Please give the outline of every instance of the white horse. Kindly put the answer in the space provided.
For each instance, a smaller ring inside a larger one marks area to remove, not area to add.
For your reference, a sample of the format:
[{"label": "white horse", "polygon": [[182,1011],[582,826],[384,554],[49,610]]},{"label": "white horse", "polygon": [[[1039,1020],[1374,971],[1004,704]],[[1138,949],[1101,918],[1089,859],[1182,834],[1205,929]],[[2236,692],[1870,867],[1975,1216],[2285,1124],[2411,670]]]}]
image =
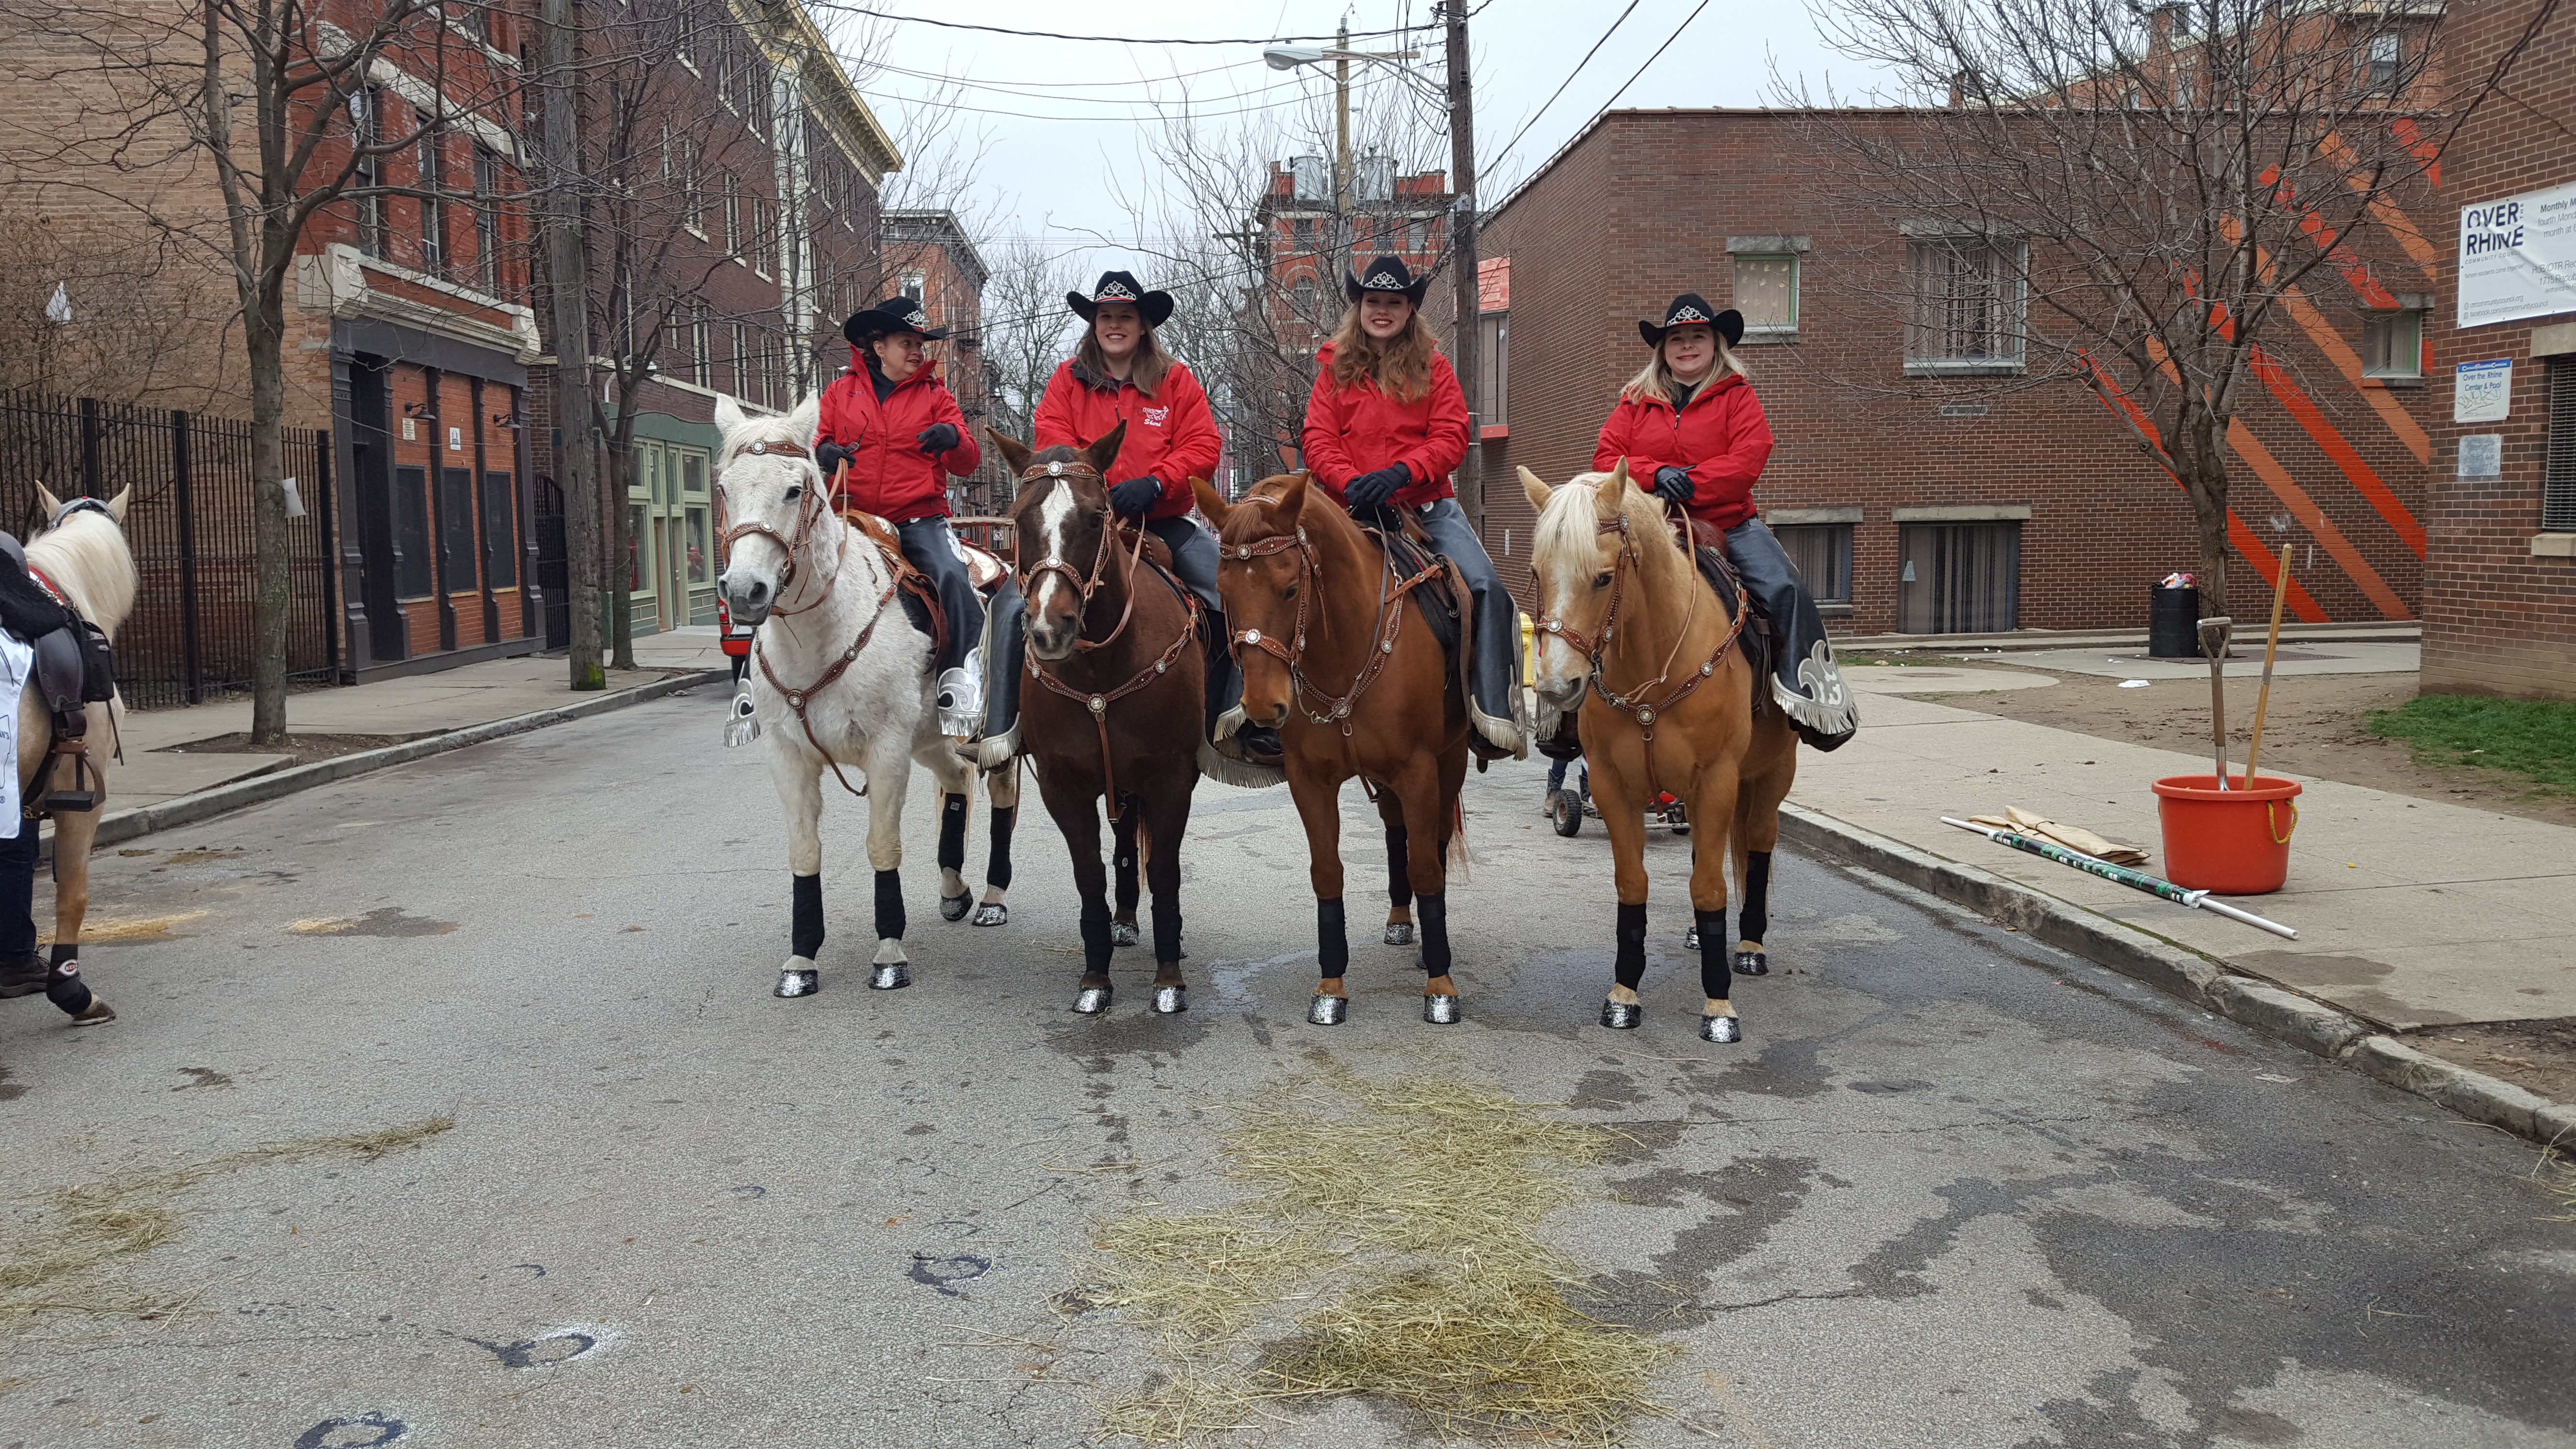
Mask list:
[{"label": "white horse", "polygon": [[[91,992],[78,973],[78,944],[87,909],[89,857],[107,801],[107,772],[124,711],[121,698],[88,707],[86,778],[76,785],[70,756],[51,755],[51,715],[31,668],[17,707],[17,762],[22,801],[40,804],[47,792],[87,787],[96,791],[93,808],[54,815],[55,921],[46,993],[80,1025],[113,1021],[116,1012]],[[121,526],[132,490],[104,503],[79,499],[71,510],[40,486],[39,492],[52,523],[24,545],[29,570],[67,605],[112,638],[135,604],[139,576]],[[17,828],[31,833],[39,829],[35,819],[21,818]]]},{"label": "white horse", "polygon": [[[831,508],[827,484],[812,457],[820,403],[810,398],[786,417],[747,418],[729,397],[718,397],[714,420],[725,437],[715,463],[719,499],[726,521],[727,564],[717,583],[734,622],[757,627],[749,683],[760,732],[770,740],[772,776],[788,818],[793,901],[791,948],[775,994],[805,996],[819,989],[818,953],[824,937],[819,826],[824,772],[869,801],[868,857],[874,873],[876,947],[870,986],[889,990],[910,984],[900,877],[903,812],[912,761],[928,767],[942,791],[940,911],[947,921],[963,919],[973,902],[963,878],[966,812],[973,771],[938,730],[929,671],[933,641],[910,614],[877,547]],[[994,827],[986,897],[976,925],[1002,924],[1011,821],[1017,804],[1016,774],[1007,770],[990,778]],[[851,783],[845,765],[863,772],[863,784]]]}]

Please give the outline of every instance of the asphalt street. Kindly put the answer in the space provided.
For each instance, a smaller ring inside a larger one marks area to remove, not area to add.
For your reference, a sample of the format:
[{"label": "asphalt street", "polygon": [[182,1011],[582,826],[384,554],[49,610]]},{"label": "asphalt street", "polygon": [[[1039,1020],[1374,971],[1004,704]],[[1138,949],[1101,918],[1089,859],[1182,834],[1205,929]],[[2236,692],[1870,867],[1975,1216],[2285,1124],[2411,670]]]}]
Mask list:
[{"label": "asphalt street", "polygon": [[[1422,1024],[1412,951],[1381,945],[1358,883],[1383,879],[1373,814],[1350,792],[1354,1020],[1330,1030],[1303,1021],[1315,971],[1305,843],[1286,795],[1203,784],[1183,855],[1192,1010],[1169,1019],[1145,1011],[1151,961],[1123,951],[1109,1018],[1071,1016],[1078,942],[1062,844],[1031,790],[1006,928],[938,920],[928,777],[916,777],[906,869],[913,988],[867,992],[869,885],[858,802],[828,794],[824,990],[800,1001],[770,995],[788,935],[784,829],[760,751],[719,748],[723,695],[706,690],[445,755],[101,853],[91,921],[139,938],[83,953],[118,1022],[74,1031],[40,995],[0,1005],[0,1162],[17,1229],[0,1287],[48,1242],[43,1312],[0,1321],[0,1446],[1077,1445],[1100,1436],[1105,1405],[1162,1372],[1151,1335],[1118,1311],[1085,1311],[1101,1223],[1152,1205],[1225,1205],[1245,1190],[1219,1170],[1228,1103],[1325,1101],[1330,1074],[1428,1074],[1508,1091],[1542,1117],[1614,1128],[1618,1145],[1539,1231],[1583,1268],[1578,1304],[1671,1350],[1627,1442],[1756,1446],[2576,1446],[2576,1233],[2524,1145],[1869,875],[1783,853],[1774,882],[1773,976],[1738,987],[1750,1040],[1727,1049],[1696,1041],[1697,963],[1682,956],[1688,841],[1657,835],[1645,1028],[1616,1034],[1593,1024],[1611,970],[1613,907],[1606,837],[1555,838],[1537,813],[1540,760],[1468,777],[1472,873],[1450,895],[1465,1024]],[[1435,1442],[1419,1415],[1365,1395],[1278,1408],[1224,1442],[1333,1449]],[[64,1267],[61,1229],[115,1184],[161,1225],[142,1251]],[[419,1142],[384,1152],[315,1140],[423,1126]]]}]

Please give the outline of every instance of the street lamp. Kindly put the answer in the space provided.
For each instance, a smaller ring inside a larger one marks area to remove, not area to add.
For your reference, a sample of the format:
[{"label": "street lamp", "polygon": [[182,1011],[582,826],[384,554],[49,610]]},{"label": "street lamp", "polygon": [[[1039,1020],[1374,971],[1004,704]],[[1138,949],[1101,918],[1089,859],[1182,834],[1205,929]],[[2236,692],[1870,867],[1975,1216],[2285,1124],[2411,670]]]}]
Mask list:
[{"label": "street lamp", "polygon": [[[1419,59],[1419,51],[1383,52],[1357,52],[1349,49],[1347,23],[1338,28],[1336,47],[1273,46],[1264,49],[1263,59],[1270,68],[1281,71],[1331,61],[1335,68],[1337,118],[1334,209],[1337,229],[1336,252],[1347,253],[1349,199],[1352,171],[1350,132],[1350,68],[1352,60],[1395,63]],[[1400,65],[1395,65],[1398,75],[1412,78]],[[1347,254],[1336,257],[1347,267]]]}]

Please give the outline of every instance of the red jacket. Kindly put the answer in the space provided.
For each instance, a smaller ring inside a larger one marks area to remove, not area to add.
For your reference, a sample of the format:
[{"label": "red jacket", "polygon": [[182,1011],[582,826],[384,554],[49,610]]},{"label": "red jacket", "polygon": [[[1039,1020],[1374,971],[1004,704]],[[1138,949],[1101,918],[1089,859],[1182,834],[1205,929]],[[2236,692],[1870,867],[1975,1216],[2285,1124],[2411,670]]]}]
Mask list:
[{"label": "red jacket", "polygon": [[1133,383],[1078,373],[1070,360],[1060,365],[1050,380],[1034,415],[1035,448],[1087,447],[1126,421],[1128,428],[1106,483],[1151,476],[1162,485],[1162,498],[1148,511],[1150,520],[1179,516],[1195,506],[1189,478],[1214,479],[1222,447],[1205,393],[1185,365],[1172,363],[1155,397],[1146,397]]},{"label": "red jacket", "polygon": [[[834,498],[837,505],[875,514],[894,524],[950,514],[942,472],[961,477],[972,474],[981,462],[979,448],[954,397],[926,363],[880,403],[865,364],[854,348],[851,370],[830,384],[822,394],[816,446],[828,441],[855,450],[846,484]],[[937,457],[923,454],[916,435],[943,421],[956,429],[960,440],[956,447]]]},{"label": "red jacket", "polygon": [[1688,467],[1697,489],[1687,512],[1723,530],[1744,523],[1756,513],[1750,494],[1775,444],[1761,407],[1742,375],[1731,372],[1699,389],[1677,416],[1669,403],[1623,397],[1601,429],[1592,468],[1607,473],[1625,455],[1633,484],[1652,492],[1656,468],[1668,465]]},{"label": "red jacket", "polygon": [[1388,398],[1365,376],[1346,389],[1335,386],[1332,369],[1333,348],[1328,343],[1316,354],[1318,370],[1303,429],[1304,464],[1337,502],[1343,502],[1345,486],[1356,476],[1403,462],[1414,480],[1393,495],[1394,504],[1411,508],[1455,495],[1449,475],[1463,460],[1468,446],[1469,413],[1457,376],[1444,354],[1432,353],[1430,389],[1423,398],[1407,405]]}]

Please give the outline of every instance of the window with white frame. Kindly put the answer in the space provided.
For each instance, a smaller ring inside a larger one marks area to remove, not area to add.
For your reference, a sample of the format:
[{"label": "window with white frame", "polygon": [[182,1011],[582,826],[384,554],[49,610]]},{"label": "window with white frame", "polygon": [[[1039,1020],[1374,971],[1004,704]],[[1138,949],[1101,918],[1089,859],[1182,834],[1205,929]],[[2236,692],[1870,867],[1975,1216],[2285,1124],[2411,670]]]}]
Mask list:
[{"label": "window with white frame", "polygon": [[1938,374],[2019,371],[2024,359],[2023,292],[2020,275],[2024,244],[2016,239],[1954,234],[1919,236],[1909,242],[1910,310],[1906,331],[1905,366],[1909,372]]},{"label": "window with white frame", "polygon": [[772,208],[767,199],[755,195],[749,199],[750,215],[750,268],[756,275],[766,278],[770,276],[770,223]]},{"label": "window with white frame", "polygon": [[2421,379],[2423,322],[2432,299],[2420,294],[2401,294],[2396,309],[2375,309],[2364,318],[2362,352],[2364,377],[2386,379]]},{"label": "window with white frame", "polygon": [[1732,256],[1734,308],[1743,316],[1746,336],[1795,334],[1799,324],[1799,259],[1795,253],[1773,254],[1739,254]]},{"label": "window with white frame", "polygon": [[2378,34],[2367,37],[2365,57],[2361,67],[2361,87],[2369,93],[2387,93],[2397,89],[2403,61],[2402,38],[2394,34]]},{"label": "window with white frame", "polygon": [[727,255],[738,262],[743,260],[743,228],[742,199],[737,178],[728,172],[723,181],[722,209],[723,215],[724,243]]}]

